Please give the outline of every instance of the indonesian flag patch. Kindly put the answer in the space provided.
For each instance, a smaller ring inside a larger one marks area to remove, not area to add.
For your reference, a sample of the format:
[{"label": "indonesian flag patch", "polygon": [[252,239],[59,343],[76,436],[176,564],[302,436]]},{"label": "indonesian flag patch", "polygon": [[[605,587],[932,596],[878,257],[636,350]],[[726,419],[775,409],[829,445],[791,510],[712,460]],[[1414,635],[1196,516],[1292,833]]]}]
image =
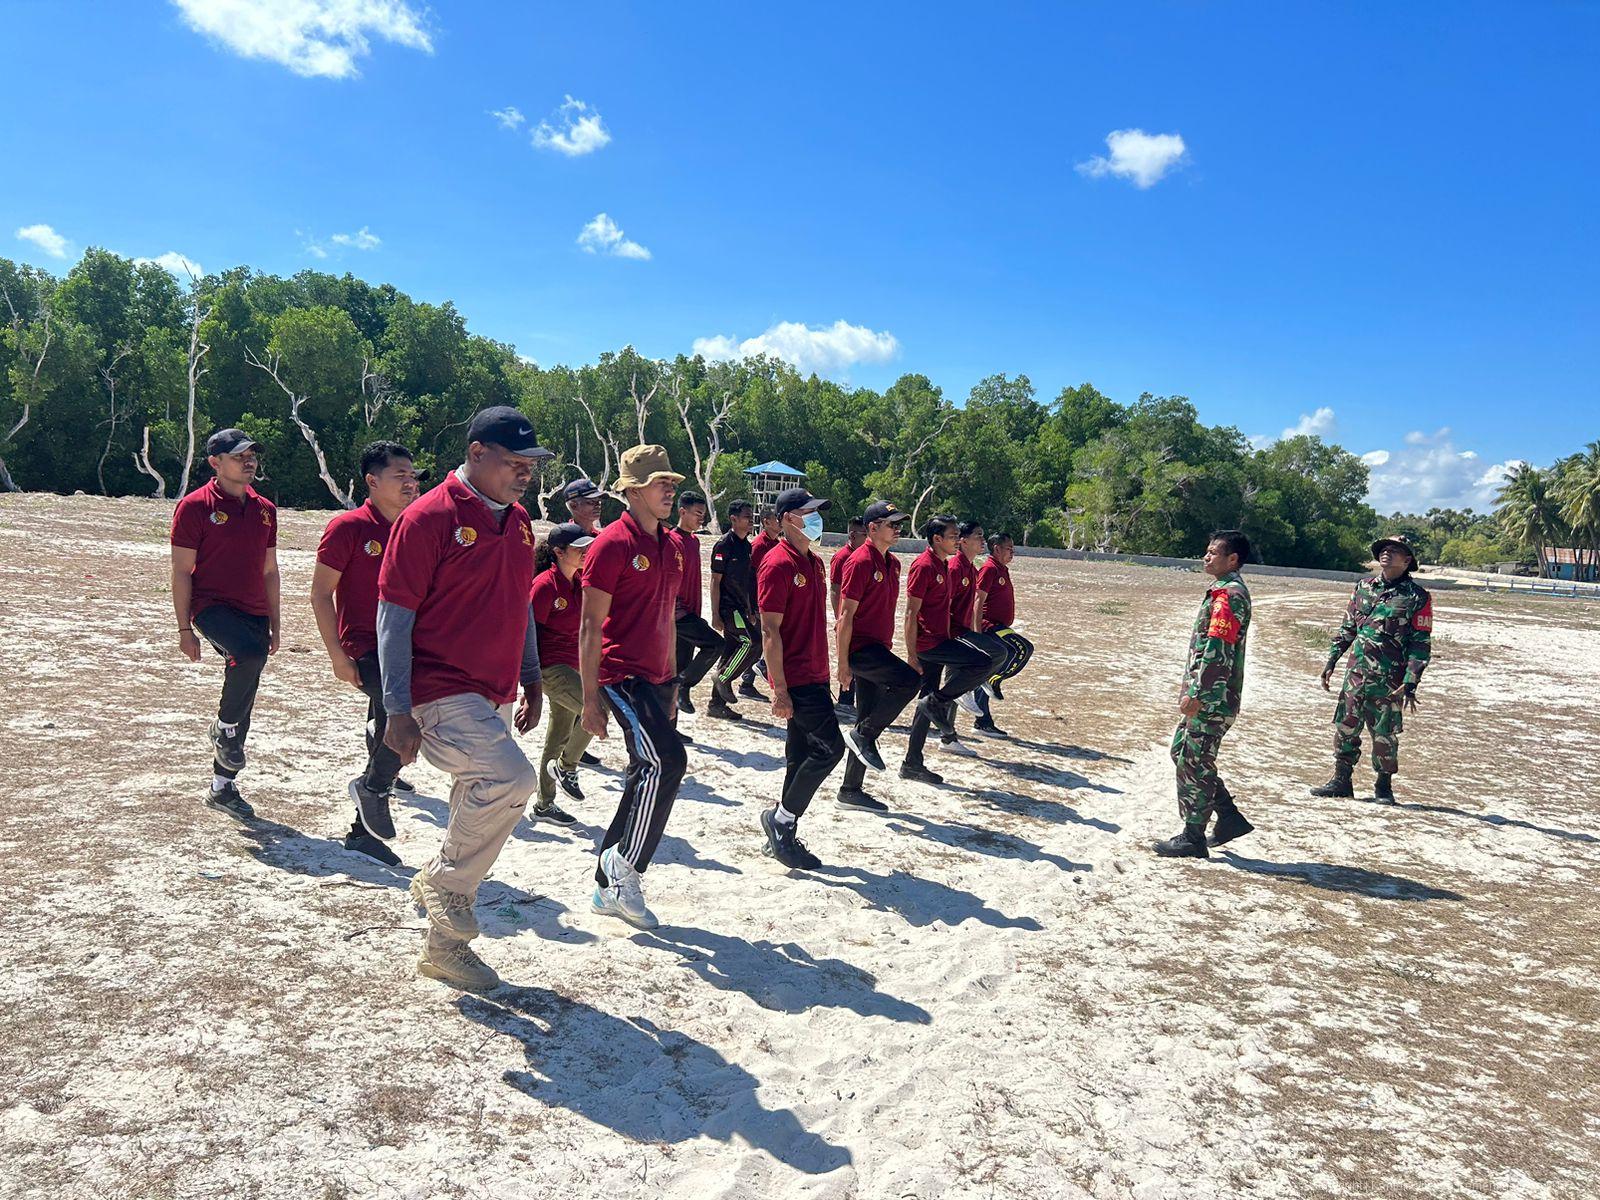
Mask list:
[{"label": "indonesian flag patch", "polygon": [[1213,596],[1207,636],[1220,639],[1229,644],[1237,643],[1240,633],[1240,623],[1234,613],[1226,593],[1218,593]]}]

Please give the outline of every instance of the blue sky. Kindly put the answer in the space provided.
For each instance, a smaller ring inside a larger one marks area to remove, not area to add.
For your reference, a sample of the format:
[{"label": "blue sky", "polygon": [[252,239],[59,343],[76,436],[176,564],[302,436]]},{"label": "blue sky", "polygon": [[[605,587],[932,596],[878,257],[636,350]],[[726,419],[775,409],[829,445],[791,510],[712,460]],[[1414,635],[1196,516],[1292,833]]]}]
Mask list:
[{"label": "blue sky", "polygon": [[[185,0],[98,5],[25,0],[11,9],[0,58],[10,100],[0,121],[0,253],[64,272],[88,244],[139,256],[184,255],[211,271],[243,262],[268,271],[347,270],[431,301],[454,300],[474,328],[545,364],[584,361],[629,342],[651,355],[767,347],[830,375],[881,388],[905,371],[924,372],[956,399],[990,372],[1027,373],[1045,398],[1086,379],[1123,402],[1145,391],[1191,396],[1205,419],[1267,438],[1305,427],[1371,457],[1380,508],[1485,501],[1498,463],[1550,460],[1600,435],[1600,219],[1600,86],[1594,81],[1600,6],[1571,4],[1339,5],[908,5],[420,4],[407,0]],[[301,25],[285,9],[321,15]]]}]

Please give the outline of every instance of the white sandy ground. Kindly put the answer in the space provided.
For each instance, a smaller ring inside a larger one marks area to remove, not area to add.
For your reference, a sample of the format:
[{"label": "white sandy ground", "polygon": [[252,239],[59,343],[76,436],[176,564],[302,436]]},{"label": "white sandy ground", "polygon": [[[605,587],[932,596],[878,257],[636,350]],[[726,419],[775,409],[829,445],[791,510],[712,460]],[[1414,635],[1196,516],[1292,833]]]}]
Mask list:
[{"label": "white sandy ground", "polygon": [[[780,778],[782,743],[768,716],[734,727],[691,717],[690,772],[646,888],[664,926],[645,934],[587,912],[593,838],[615,804],[617,774],[585,772],[579,828],[519,827],[480,897],[481,951],[511,985],[479,999],[414,976],[421,923],[405,902],[407,876],[342,851],[345,783],[359,765],[362,699],[331,679],[303,599],[321,514],[285,514],[286,645],[268,669],[242,783],[262,818],[243,828],[201,807],[207,719],[221,675],[213,656],[191,666],[171,646],[163,532],[170,506],[26,496],[0,502],[0,849],[5,856],[0,1019],[8,1085],[0,1099],[1,1195],[65,1197],[1232,1197],[1588,1197],[1600,1192],[1595,891],[1600,618],[1582,603],[1441,594],[1438,654],[1405,740],[1399,807],[1309,799],[1304,787],[1327,777],[1330,701],[1314,678],[1346,594],[1342,585],[1261,578],[1243,718],[1224,746],[1225,775],[1259,830],[1207,864],[1159,862],[1145,846],[1177,828],[1167,738],[1178,668],[1202,581],[1176,571],[1018,560],[1014,573],[1039,656],[995,712],[1019,740],[975,744],[984,760],[930,754],[947,787],[871,781],[898,812],[884,820],[837,809],[827,784],[803,828],[826,868],[790,876],[762,857],[756,815]],[[426,795],[399,810],[397,852],[414,866],[438,846],[446,780],[420,763],[408,772]]]}]

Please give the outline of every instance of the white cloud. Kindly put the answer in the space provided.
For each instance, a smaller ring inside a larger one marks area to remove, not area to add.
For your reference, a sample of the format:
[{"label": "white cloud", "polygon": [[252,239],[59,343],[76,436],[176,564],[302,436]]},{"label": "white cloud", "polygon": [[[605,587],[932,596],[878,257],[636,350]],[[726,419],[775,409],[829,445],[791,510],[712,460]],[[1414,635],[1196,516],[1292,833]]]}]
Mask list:
[{"label": "white cloud", "polygon": [[1315,436],[1326,441],[1332,438],[1337,426],[1335,412],[1331,407],[1323,406],[1308,414],[1302,413],[1296,424],[1284,429],[1277,438],[1257,434],[1247,439],[1256,450],[1263,450],[1279,441],[1298,436]]},{"label": "white cloud", "polygon": [[13,235],[18,239],[30,243],[49,256],[59,259],[67,259],[69,243],[66,238],[58,233],[49,224],[35,224],[18,228]]},{"label": "white cloud", "polygon": [[739,341],[726,335],[698,338],[693,343],[692,352],[708,359],[734,360],[763,355],[782,360],[807,373],[832,374],[858,363],[884,363],[898,355],[900,345],[894,335],[838,320],[830,326],[812,327],[796,322],[778,322],[760,335]]},{"label": "white cloud", "polygon": [[176,251],[169,251],[152,258],[138,258],[134,261],[139,264],[152,263],[161,267],[180,280],[185,280],[191,275],[198,279],[203,277],[205,273],[201,265],[188,257]]},{"label": "white cloud", "polygon": [[590,254],[601,253],[617,257],[640,260],[648,260],[652,257],[650,251],[640,244],[625,237],[623,230],[603,211],[584,226],[576,240]]},{"label": "white cloud", "polygon": [[1169,172],[1187,161],[1187,149],[1182,137],[1176,133],[1152,135],[1138,129],[1112,131],[1105,139],[1110,152],[1110,156],[1096,156],[1075,166],[1078,172],[1094,179],[1109,175],[1129,180],[1140,189],[1150,188]]},{"label": "white cloud", "polygon": [[371,54],[371,39],[375,38],[431,53],[433,48],[424,13],[407,0],[172,0],[191,28],[242,57],[263,59],[283,65],[298,75],[339,79],[358,76],[357,61]]},{"label": "white cloud", "polygon": [[356,234],[334,234],[330,239],[334,244],[365,251],[375,249],[381,245],[381,240],[378,236],[371,233],[367,226],[363,226]]},{"label": "white cloud", "polygon": [[604,126],[601,116],[584,102],[568,95],[560,108],[535,128],[532,135],[532,143],[536,148],[552,150],[571,157],[586,155],[602,148],[611,141],[611,134]]},{"label": "white cloud", "polygon": [[1376,449],[1360,456],[1370,469],[1369,503],[1382,514],[1400,511],[1421,514],[1434,507],[1460,509],[1469,507],[1481,512],[1493,510],[1495,495],[1505,477],[1522,460],[1512,459],[1487,465],[1476,451],[1457,449],[1448,427],[1431,434],[1413,430],[1403,438],[1404,447],[1396,450]]},{"label": "white cloud", "polygon": [[494,110],[489,114],[494,117],[503,129],[514,130],[523,124],[526,119],[523,113],[513,105],[500,110]]}]

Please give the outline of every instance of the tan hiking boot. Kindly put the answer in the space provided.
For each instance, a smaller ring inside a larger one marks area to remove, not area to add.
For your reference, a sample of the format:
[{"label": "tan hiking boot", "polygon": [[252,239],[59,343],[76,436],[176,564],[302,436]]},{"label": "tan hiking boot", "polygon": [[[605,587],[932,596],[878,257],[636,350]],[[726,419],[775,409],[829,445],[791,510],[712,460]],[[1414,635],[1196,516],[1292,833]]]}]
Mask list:
[{"label": "tan hiking boot", "polygon": [[418,961],[417,968],[420,975],[438,980],[457,988],[470,991],[488,991],[500,985],[501,981],[497,973],[475,953],[467,942],[449,941],[430,935],[426,940],[424,949]]},{"label": "tan hiking boot", "polygon": [[473,897],[437,887],[428,880],[424,870],[419,869],[412,877],[409,888],[414,903],[428,916],[431,928],[445,937],[455,941],[467,942],[479,935],[479,929],[473,910]]}]

